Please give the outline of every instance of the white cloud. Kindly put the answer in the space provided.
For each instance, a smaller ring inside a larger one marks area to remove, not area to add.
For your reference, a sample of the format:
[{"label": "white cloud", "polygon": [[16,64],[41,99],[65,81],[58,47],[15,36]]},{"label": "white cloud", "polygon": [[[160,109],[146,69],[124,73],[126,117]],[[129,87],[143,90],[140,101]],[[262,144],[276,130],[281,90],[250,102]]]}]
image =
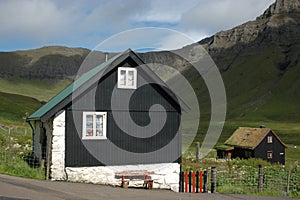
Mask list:
[{"label": "white cloud", "polygon": [[268,6],[276,0],[263,0],[265,1],[257,0],[201,0],[197,6],[187,12],[183,13],[182,18],[180,24],[181,28],[188,31],[201,31],[207,34],[213,34],[219,31],[229,29],[235,26],[250,20],[254,20],[257,16],[261,15]]},{"label": "white cloud", "polygon": [[181,14],[186,11],[190,9],[195,5],[196,5],[198,0],[191,0],[187,1],[177,0],[152,0],[147,2],[149,3],[148,9],[143,12],[137,13],[133,19],[140,22],[147,22],[168,23],[176,23],[180,21],[181,19]]},{"label": "white cloud", "polygon": [[60,33],[64,31],[68,22],[69,18],[68,13],[64,11],[57,8],[53,2],[45,0],[41,1],[37,0],[27,1],[20,1],[12,0],[8,1],[1,1],[0,6],[0,21],[1,27],[0,36],[17,37],[28,39],[39,40],[43,41],[48,39],[50,37],[59,37]]},{"label": "white cloud", "polygon": [[[169,28],[182,32],[190,36],[194,39],[199,40],[205,36],[209,36],[218,31],[228,29],[246,21],[254,19],[264,11],[274,0],[205,0],[191,0],[187,1],[177,0],[113,0],[109,1],[103,0],[91,0],[87,1],[83,0],[72,1],[66,0],[11,0],[7,1],[0,1],[0,44],[1,48],[8,48],[22,43],[29,46],[59,45],[78,46],[92,48],[104,39],[123,31],[135,28],[142,28],[146,26]],[[162,38],[163,42],[162,48],[173,47],[184,42],[175,37],[170,36]],[[139,42],[143,45],[143,40],[148,40],[152,37],[149,38],[145,37],[140,38]]]},{"label": "white cloud", "polygon": [[162,38],[161,39],[161,45],[159,49],[162,50],[172,50],[179,49],[188,44],[190,44],[196,42],[196,41],[192,39],[192,38],[185,34],[178,32],[171,32],[170,34]]}]

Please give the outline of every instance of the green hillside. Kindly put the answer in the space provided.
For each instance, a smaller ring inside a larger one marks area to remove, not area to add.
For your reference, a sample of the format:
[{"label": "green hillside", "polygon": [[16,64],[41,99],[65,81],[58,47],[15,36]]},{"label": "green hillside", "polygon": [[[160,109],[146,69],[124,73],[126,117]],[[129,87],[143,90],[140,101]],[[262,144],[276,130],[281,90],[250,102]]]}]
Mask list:
[{"label": "green hillside", "polygon": [[9,125],[25,125],[25,116],[29,114],[30,113],[32,113],[41,106],[42,106],[42,103],[35,99],[30,97],[19,95],[0,92],[0,124]]},{"label": "green hillside", "polygon": [[40,100],[38,101],[42,101],[46,102],[69,84],[70,84],[71,80],[65,79],[61,80],[49,79],[39,80],[41,79],[30,79],[12,78],[6,79],[8,78],[0,78],[0,92],[15,94],[31,97]]},{"label": "green hillside", "polygon": [[[286,52],[282,52],[281,48],[276,44],[266,43],[260,46],[256,45],[255,51],[251,47],[253,44],[240,49],[237,57],[233,60],[228,68],[222,72],[222,76],[226,90],[227,100],[227,113],[225,127],[219,140],[219,144],[225,141],[235,129],[241,126],[257,127],[264,125],[272,129],[288,144],[300,145],[300,139],[299,135],[300,131],[300,63],[295,62],[284,68],[280,68],[278,63],[282,62],[287,56]],[[201,114],[201,124],[196,141],[202,141],[206,133],[210,117],[210,97],[206,86],[201,77],[195,77],[195,72],[189,70],[184,73],[190,80],[199,98]],[[223,57],[218,62],[224,63],[222,59],[227,59],[232,50],[223,50]],[[288,55],[290,60],[299,60],[298,55],[290,53]],[[300,50],[300,46],[296,42],[292,47]]]},{"label": "green hillside", "polygon": [[279,70],[275,61],[284,55],[273,51],[275,47],[270,45],[269,49],[263,49],[257,52],[257,55],[249,57],[243,62],[243,57],[235,62],[223,75],[228,99],[228,106],[227,125],[234,126],[252,126],[257,127],[260,125],[264,125],[275,130],[286,143],[300,145],[300,140],[299,136],[300,128],[300,63],[283,70]]}]

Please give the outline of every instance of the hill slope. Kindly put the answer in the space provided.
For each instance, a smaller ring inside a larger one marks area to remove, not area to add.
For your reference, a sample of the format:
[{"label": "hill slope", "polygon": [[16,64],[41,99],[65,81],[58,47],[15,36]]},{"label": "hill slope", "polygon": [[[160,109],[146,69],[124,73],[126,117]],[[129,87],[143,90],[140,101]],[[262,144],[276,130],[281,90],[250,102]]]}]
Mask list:
[{"label": "hill slope", "polygon": [[[300,52],[300,1],[278,0],[268,8],[264,13],[254,21],[248,22],[244,24],[227,31],[220,32],[215,35],[200,42],[208,51],[221,71],[226,88],[228,104],[227,125],[233,129],[237,126],[247,125],[248,126],[259,126],[261,123],[275,129],[284,139],[287,143],[300,143],[296,136],[299,135],[300,127]],[[185,48],[193,48],[193,44]],[[204,93],[204,91],[200,91],[199,94]]]},{"label": "hill slope", "polygon": [[0,55],[1,64],[0,65],[0,77],[5,78],[9,78],[13,77],[29,79],[61,79],[71,77],[75,75],[80,65],[83,61],[86,56],[90,51],[86,49],[80,48],[71,48],[56,46],[51,47],[43,47],[38,49],[32,50],[23,51],[7,52],[1,52]]},{"label": "hill slope", "polygon": [[[299,134],[300,130],[300,23],[300,0],[278,0],[254,21],[247,22],[230,30],[220,32],[195,44],[184,47],[180,51],[191,52],[196,45],[200,44],[205,47],[221,71],[227,94],[228,111],[226,124],[220,141],[224,140],[237,126],[258,126],[262,124],[274,129],[287,143],[300,144]],[[82,48],[73,49],[65,47],[44,47],[36,50],[0,53],[0,87],[0,92],[11,93],[34,97],[40,100],[47,100],[67,84],[76,73],[82,61],[90,51]],[[201,139],[206,130],[210,114],[210,97],[203,80],[194,73],[185,62],[168,52],[151,52],[140,54],[146,62],[155,62],[177,67],[182,70],[193,86],[199,98],[201,113],[201,119],[203,123],[199,130],[198,139]],[[104,61],[104,53],[98,52],[96,56],[99,62]],[[23,86],[18,89],[13,89],[16,82]],[[47,91],[42,89],[51,83]],[[48,97],[43,97],[46,92]]]},{"label": "hill slope", "polygon": [[24,126],[25,118],[28,114],[33,112],[41,106],[42,106],[42,103],[37,100],[36,99],[25,96],[6,93],[0,92],[0,124],[11,125],[18,125],[23,124]]}]

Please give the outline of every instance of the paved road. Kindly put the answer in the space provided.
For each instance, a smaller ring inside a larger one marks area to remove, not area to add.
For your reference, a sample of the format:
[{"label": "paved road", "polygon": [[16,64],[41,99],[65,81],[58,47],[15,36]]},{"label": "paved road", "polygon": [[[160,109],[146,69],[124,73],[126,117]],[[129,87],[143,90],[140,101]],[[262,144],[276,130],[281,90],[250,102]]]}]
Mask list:
[{"label": "paved road", "polygon": [[[59,200],[64,199],[68,200],[105,199],[110,199],[114,200],[125,199],[137,200],[158,199],[182,200],[189,199],[218,200],[284,200],[285,198],[267,197],[260,197],[241,195],[206,194],[192,194],[176,193],[171,191],[161,190],[128,189],[116,188],[108,186],[88,184],[77,183],[44,181],[20,178],[4,175],[0,175],[0,200],[26,200],[24,199]],[[287,198],[285,199],[292,200]]]}]

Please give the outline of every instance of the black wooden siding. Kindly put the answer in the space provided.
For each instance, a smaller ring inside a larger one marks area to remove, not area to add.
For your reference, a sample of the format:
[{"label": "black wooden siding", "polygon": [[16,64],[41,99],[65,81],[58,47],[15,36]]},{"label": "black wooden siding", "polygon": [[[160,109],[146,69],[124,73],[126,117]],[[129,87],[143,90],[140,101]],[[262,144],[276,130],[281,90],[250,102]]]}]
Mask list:
[{"label": "black wooden siding", "polygon": [[[268,161],[277,163],[285,164],[285,148],[279,140],[274,135],[272,132],[269,132],[265,138],[263,140],[257,147],[254,152],[254,157],[259,158],[261,158]],[[267,154],[268,151],[272,151],[273,153],[273,157],[270,159],[268,159]],[[267,136],[272,136],[272,143],[268,143],[267,138],[269,137]],[[283,155],[280,155],[280,153],[283,153]]]},{"label": "black wooden siding", "polygon": [[[116,108],[111,108],[112,91],[117,83],[117,68],[115,68],[96,84],[82,95],[66,108],[66,166],[70,167],[111,165],[138,164],[165,163],[174,162],[181,157],[181,134],[176,134],[180,129],[179,125],[181,113],[178,102],[176,102],[165,93],[159,89],[160,86],[153,84],[144,85],[136,90],[131,97],[129,103],[130,116],[135,123],[141,126],[145,126],[149,124],[150,120],[150,116],[149,108],[155,104],[161,105],[164,109],[157,108],[151,112],[157,118],[163,120],[163,113],[167,113],[167,119],[161,131],[152,137],[142,138],[137,138],[123,132],[117,125],[113,118],[112,109],[118,114],[124,112],[128,112],[128,110],[121,109],[125,97],[129,96],[132,90],[122,89],[117,89],[118,93],[115,98],[117,106]],[[81,140],[82,130],[82,113],[85,111],[92,111],[107,112],[107,140]],[[142,84],[144,79],[149,78],[138,69],[138,86]],[[111,146],[110,142],[119,148],[128,152],[123,154],[121,150],[117,155]],[[92,147],[100,152],[105,152],[105,154],[100,156],[94,152],[91,153],[86,147]],[[131,59],[123,63],[119,66],[135,66]],[[137,154],[141,154],[141,156],[129,158],[124,155],[128,153]],[[164,152],[158,151],[156,154],[156,150],[160,150],[167,145],[171,147]],[[124,124],[129,123],[129,118],[122,118]],[[93,102],[95,102],[95,109],[90,108]]]},{"label": "black wooden siding", "polygon": [[254,157],[254,151],[250,149],[241,148],[237,147],[235,147],[233,154],[233,158],[242,158],[247,159],[253,157]]}]

